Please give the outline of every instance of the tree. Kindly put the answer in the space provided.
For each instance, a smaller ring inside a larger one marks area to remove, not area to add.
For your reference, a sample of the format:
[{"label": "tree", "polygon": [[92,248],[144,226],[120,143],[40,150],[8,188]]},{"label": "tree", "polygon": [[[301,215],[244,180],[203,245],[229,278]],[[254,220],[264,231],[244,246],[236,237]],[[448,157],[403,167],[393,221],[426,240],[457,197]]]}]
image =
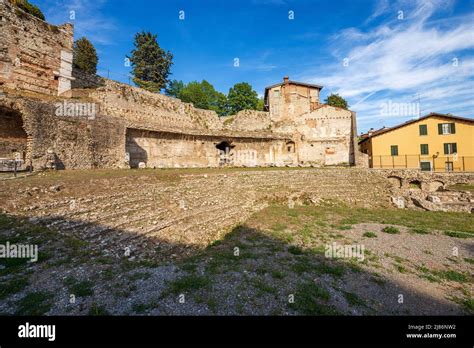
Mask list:
[{"label": "tree", "polygon": [[164,51],[159,45],[157,41],[157,35],[152,34],[149,32],[136,33],[134,43],[135,49],[133,49],[129,58],[132,65],[134,78],[133,79],[134,83],[138,86],[153,92],[158,92],[166,86],[172,63],[173,55],[168,51]]},{"label": "tree", "polygon": [[45,16],[44,15],[38,6],[32,4],[27,0],[13,0],[13,4],[24,11],[44,21],[45,20]]},{"label": "tree", "polygon": [[264,98],[259,98],[257,105],[256,110],[260,111],[264,111]]},{"label": "tree", "polygon": [[168,83],[168,85],[165,90],[165,94],[172,97],[179,98],[179,96],[185,85],[183,81],[173,80]]},{"label": "tree", "polygon": [[216,111],[220,116],[228,114],[227,105],[227,99],[225,95],[215,90],[213,86],[207,81],[204,80],[201,82],[194,81],[189,83],[182,88],[177,97],[184,102],[192,103],[196,108],[198,108]]},{"label": "tree", "polygon": [[229,91],[228,96],[228,102],[231,114],[234,114],[242,110],[247,109],[256,110],[259,101],[257,92],[252,89],[251,85],[245,82],[235,84]]},{"label": "tree", "polygon": [[337,94],[332,94],[325,99],[325,103],[329,105],[342,108],[347,110],[348,108],[348,104],[346,100],[342,97]]},{"label": "tree", "polygon": [[82,37],[74,42],[73,61],[73,67],[88,73],[92,74],[96,74],[98,61],[98,58],[96,50],[92,43],[86,38]]}]

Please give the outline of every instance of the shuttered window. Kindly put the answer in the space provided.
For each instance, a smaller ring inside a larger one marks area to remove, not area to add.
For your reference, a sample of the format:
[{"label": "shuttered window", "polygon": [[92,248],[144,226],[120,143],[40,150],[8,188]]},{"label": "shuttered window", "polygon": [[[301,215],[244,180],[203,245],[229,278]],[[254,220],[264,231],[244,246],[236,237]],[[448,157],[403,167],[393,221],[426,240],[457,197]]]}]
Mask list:
[{"label": "shuttered window", "polygon": [[438,124],[438,133],[441,134],[445,135],[446,134],[455,134],[455,123],[442,123]]},{"label": "shuttered window", "polygon": [[398,146],[396,145],[392,145],[391,148],[391,156],[398,156]]},{"label": "shuttered window", "polygon": [[427,129],[427,125],[419,125],[419,135],[426,135],[428,134]]},{"label": "shuttered window", "polygon": [[457,143],[444,143],[444,154],[452,154],[457,153]]},{"label": "shuttered window", "polygon": [[429,153],[429,149],[428,144],[421,144],[420,147],[420,151],[421,155],[428,155]]}]

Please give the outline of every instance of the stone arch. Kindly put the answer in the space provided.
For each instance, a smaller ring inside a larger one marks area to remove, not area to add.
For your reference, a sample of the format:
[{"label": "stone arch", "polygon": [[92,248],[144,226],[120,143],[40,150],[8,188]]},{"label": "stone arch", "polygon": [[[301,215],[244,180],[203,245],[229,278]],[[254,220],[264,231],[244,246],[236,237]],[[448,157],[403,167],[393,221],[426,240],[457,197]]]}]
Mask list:
[{"label": "stone arch", "polygon": [[15,160],[20,161],[22,167],[26,167],[29,163],[30,138],[25,128],[24,119],[22,114],[19,110],[0,105],[0,159],[5,160]]},{"label": "stone arch", "polygon": [[402,178],[401,178],[397,176],[389,176],[388,179],[392,187],[397,188],[401,188],[402,186]]},{"label": "stone arch", "polygon": [[440,191],[444,190],[445,184],[441,181],[437,180],[431,181],[433,182],[428,183],[428,190],[431,192]]},{"label": "stone arch", "polygon": [[296,147],[295,142],[291,141],[287,141],[285,147],[286,145],[286,151],[289,153],[295,153],[296,149]]},{"label": "stone arch", "polygon": [[412,189],[421,190],[422,188],[422,182],[418,180],[413,180],[409,181],[409,188]]}]

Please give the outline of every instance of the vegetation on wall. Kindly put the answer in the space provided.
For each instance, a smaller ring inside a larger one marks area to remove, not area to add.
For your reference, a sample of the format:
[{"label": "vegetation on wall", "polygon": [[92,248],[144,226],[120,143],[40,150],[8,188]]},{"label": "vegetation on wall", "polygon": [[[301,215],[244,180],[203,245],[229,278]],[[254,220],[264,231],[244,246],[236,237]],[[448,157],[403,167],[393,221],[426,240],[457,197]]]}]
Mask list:
[{"label": "vegetation on wall", "polygon": [[342,108],[347,110],[348,108],[348,104],[346,100],[338,94],[331,94],[325,99],[325,103],[329,105]]},{"label": "vegetation on wall", "polygon": [[133,80],[136,85],[152,92],[160,92],[161,89],[165,88],[168,82],[168,78],[172,64],[173,55],[168,51],[163,50],[157,42],[157,35],[149,32],[140,32],[135,35],[134,48],[131,53],[131,57],[127,57],[130,61],[132,68]]},{"label": "vegetation on wall", "polygon": [[73,63],[73,67],[88,73],[95,74],[97,70],[98,58],[96,50],[92,43],[86,38],[82,37],[74,42]]},{"label": "vegetation on wall", "polygon": [[44,15],[38,6],[32,4],[27,0],[12,0],[12,3],[19,8],[24,11],[42,20],[46,20]]}]

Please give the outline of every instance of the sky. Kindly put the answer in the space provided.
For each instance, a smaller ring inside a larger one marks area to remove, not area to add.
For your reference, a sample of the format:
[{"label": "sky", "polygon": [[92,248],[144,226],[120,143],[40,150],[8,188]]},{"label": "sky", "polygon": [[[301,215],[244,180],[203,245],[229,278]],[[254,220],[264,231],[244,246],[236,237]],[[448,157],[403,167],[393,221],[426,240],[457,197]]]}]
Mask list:
[{"label": "sky", "polygon": [[171,78],[186,82],[207,80],[219,91],[225,93],[236,83],[249,82],[261,97],[265,87],[282,81],[283,76],[288,75],[291,80],[322,85],[321,101],[332,93],[338,93],[348,101],[350,109],[357,112],[358,132],[392,126],[432,112],[448,113],[474,119],[474,0],[239,0],[29,0],[41,8],[48,22],[55,24],[74,23],[76,40],[84,35],[95,45],[99,56],[98,74],[129,84],[130,67],[125,63],[125,59],[132,49],[134,35],[143,30],[157,34],[160,46],[174,55]]}]

